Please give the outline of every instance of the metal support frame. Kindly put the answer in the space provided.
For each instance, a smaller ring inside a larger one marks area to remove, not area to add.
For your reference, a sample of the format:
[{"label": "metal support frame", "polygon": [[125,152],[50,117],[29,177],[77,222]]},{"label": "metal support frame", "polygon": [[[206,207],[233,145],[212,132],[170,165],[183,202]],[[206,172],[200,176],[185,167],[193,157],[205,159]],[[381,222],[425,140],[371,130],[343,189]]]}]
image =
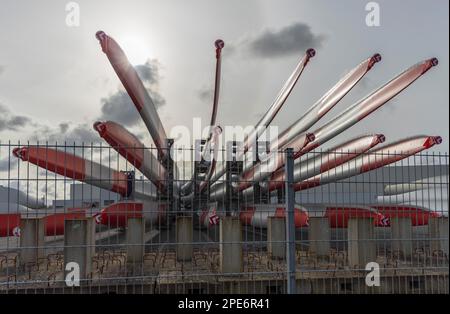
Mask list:
[{"label": "metal support frame", "polygon": [[[267,189],[265,189],[261,188],[260,183],[261,182],[254,182],[253,187],[253,203],[257,204],[262,203],[262,204],[266,204],[269,202],[270,198],[270,194]],[[265,150],[266,154],[269,153],[270,142],[268,141],[258,141],[254,151],[255,151],[256,158],[254,158],[253,166],[254,165],[255,165],[260,161],[259,156],[259,150],[261,149]]]},{"label": "metal support frame", "polygon": [[[204,160],[194,161],[194,173],[193,175],[194,183],[193,187],[194,195],[193,205],[198,206],[200,209],[207,205],[208,201],[207,193],[200,193],[199,189],[199,185],[201,181],[202,181],[208,170],[208,168],[203,161]],[[206,140],[202,139],[204,140],[200,140],[200,153],[205,149]],[[210,182],[205,190],[207,191],[209,190]]]},{"label": "metal support frame", "polygon": [[238,206],[239,200],[239,194],[234,191],[232,184],[234,175],[241,175],[243,168],[243,160],[236,160],[236,155],[238,144],[235,140],[227,143],[227,149],[230,153],[230,156],[227,156],[226,167],[225,179],[226,185],[225,208],[226,216],[230,216],[231,212],[235,212],[239,210]]},{"label": "metal support frame", "polygon": [[121,197],[122,200],[134,200],[135,198],[135,171],[121,171],[127,175],[127,194],[125,197]]},{"label": "metal support frame", "polygon": [[134,200],[134,195],[136,184],[136,174],[133,170],[131,171],[127,171],[127,193],[128,191],[126,199],[130,200]]},{"label": "metal support frame", "polygon": [[166,188],[165,193],[161,195],[161,199],[165,200],[167,207],[166,216],[168,222],[170,218],[178,209],[178,205],[174,196],[174,166],[174,162],[171,157],[170,150],[175,140],[168,138],[166,141],[166,147],[167,153],[165,158],[160,160],[162,164],[166,169],[166,175],[165,179],[166,183]]},{"label": "metal support frame", "polygon": [[286,198],[285,187],[277,189],[277,201],[280,205],[281,204],[286,202]]},{"label": "metal support frame", "polygon": [[295,193],[293,189],[294,152],[292,148],[287,148],[285,151],[285,156],[286,160],[285,165],[285,173],[286,181],[285,185],[286,197],[286,249],[287,271],[287,294],[296,294],[296,256],[295,251],[296,247],[295,238],[295,218],[294,213]]}]

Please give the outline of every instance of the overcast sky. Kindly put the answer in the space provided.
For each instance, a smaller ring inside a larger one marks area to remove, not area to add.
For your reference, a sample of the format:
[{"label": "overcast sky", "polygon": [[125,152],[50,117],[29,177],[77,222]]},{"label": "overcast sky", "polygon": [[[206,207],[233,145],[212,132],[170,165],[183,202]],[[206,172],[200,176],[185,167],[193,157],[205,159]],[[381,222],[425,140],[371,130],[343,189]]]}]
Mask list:
[{"label": "overcast sky", "polygon": [[448,0],[420,1],[379,1],[381,24],[378,28],[365,25],[367,1],[240,1],[191,0],[187,1],[76,1],[80,6],[80,27],[67,27],[65,1],[49,1],[1,0],[0,17],[0,142],[19,141],[100,141],[92,129],[92,123],[99,119],[111,119],[122,123],[150,144],[150,137],[144,130],[135,110],[94,36],[97,30],[103,30],[117,40],[134,64],[147,87],[151,90],[167,132],[176,125],[192,127],[192,117],[201,117],[205,125],[209,122],[215,61],[213,43],[219,37],[227,43],[223,51],[222,86],[218,122],[222,125],[253,125],[266,110],[306,49],[313,46],[317,52],[285,105],[273,123],[283,129],[298,118],[347,71],[374,53],[382,54],[383,59],[349,95],[327,114],[319,126],[359,99],[413,64],[431,57],[437,57],[440,63],[393,100],[361,122],[340,135],[336,141],[371,132],[384,133],[390,142],[416,134],[441,135],[445,141],[436,151],[449,151],[449,79]]}]

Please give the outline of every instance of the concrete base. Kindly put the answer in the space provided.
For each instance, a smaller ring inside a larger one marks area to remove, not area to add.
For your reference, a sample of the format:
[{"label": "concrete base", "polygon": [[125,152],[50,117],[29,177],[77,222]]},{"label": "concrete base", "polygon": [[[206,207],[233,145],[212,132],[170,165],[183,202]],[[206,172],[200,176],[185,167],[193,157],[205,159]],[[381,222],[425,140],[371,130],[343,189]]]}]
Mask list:
[{"label": "concrete base", "polygon": [[449,217],[438,217],[434,218],[430,217],[428,224],[429,226],[430,244],[431,251],[441,251],[448,256],[449,252]]},{"label": "concrete base", "polygon": [[[92,259],[95,248],[93,250],[93,245],[95,245],[95,225],[92,217],[81,219],[69,219],[65,220],[64,247],[64,268],[66,269],[67,264],[73,262],[77,263],[79,267],[80,280],[87,279],[92,271]],[[65,278],[69,271],[71,270],[65,270]],[[83,280],[79,283],[83,284]]]},{"label": "concrete base", "polygon": [[391,238],[392,236],[391,248],[392,252],[396,253],[400,253],[404,258],[411,258],[413,251],[412,228],[412,222],[410,217],[406,217],[402,218],[395,217],[392,218],[390,223],[391,227]]},{"label": "concrete base", "polygon": [[322,258],[329,257],[330,251],[330,231],[329,222],[327,217],[309,217],[309,229],[308,233],[309,241],[309,252],[317,257]]},{"label": "concrete base", "polygon": [[20,222],[20,247],[19,262],[21,266],[31,265],[37,263],[39,258],[44,256],[45,234],[45,230],[44,219],[40,218],[22,218]]},{"label": "concrete base", "polygon": [[177,240],[176,255],[177,261],[191,261],[193,254],[193,218],[190,216],[180,216],[176,218],[176,242]]},{"label": "concrete base", "polygon": [[268,254],[271,258],[276,259],[286,259],[286,219],[283,217],[268,217],[267,228],[267,248]]},{"label": "concrete base", "polygon": [[376,261],[376,244],[374,238],[374,226],[373,219],[369,218],[350,218],[348,222],[348,260],[350,267],[356,268],[364,270],[367,263]]},{"label": "concrete base", "polygon": [[127,259],[127,264],[137,265],[141,265],[143,262],[143,257],[145,253],[145,245],[144,241],[145,231],[145,221],[143,217],[137,218],[128,218],[127,222],[126,237]]},{"label": "concrete base", "polygon": [[238,274],[243,272],[243,261],[242,238],[241,222],[240,222],[239,218],[226,216],[220,219],[220,264],[221,272],[231,274],[229,273]]}]

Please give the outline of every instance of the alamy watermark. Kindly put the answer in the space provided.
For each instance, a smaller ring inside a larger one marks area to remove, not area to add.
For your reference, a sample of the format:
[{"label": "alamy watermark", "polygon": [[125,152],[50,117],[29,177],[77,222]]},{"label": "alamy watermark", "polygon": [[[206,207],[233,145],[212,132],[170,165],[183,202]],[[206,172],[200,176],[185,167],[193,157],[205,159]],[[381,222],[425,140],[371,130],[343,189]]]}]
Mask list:
[{"label": "alamy watermark", "polygon": [[366,265],[365,270],[370,272],[366,275],[365,282],[368,287],[379,287],[380,285],[380,267],[378,263],[374,262],[370,262]]},{"label": "alamy watermark", "polygon": [[78,263],[74,262],[70,262],[66,264],[65,271],[66,271],[65,282],[68,287],[76,287],[80,286],[80,267]]},{"label": "alamy watermark", "polygon": [[[279,128],[276,126],[260,126],[256,128],[252,126],[231,125],[222,127],[202,126],[201,119],[197,117],[193,119],[192,129],[185,125],[174,126],[169,133],[169,137],[174,139],[174,144],[170,151],[171,157],[174,161],[184,161],[189,160],[200,161],[204,160],[208,162],[214,160],[223,161],[229,161],[234,159],[246,161],[266,161],[268,169],[272,163],[275,168],[279,158],[283,158],[283,154],[281,150],[285,147],[290,147],[297,137],[301,137],[303,134],[284,134],[284,139],[289,138],[289,141],[284,140],[283,145],[279,145]],[[209,139],[208,144],[204,143],[206,139]],[[192,151],[184,148],[193,148]],[[233,148],[237,152],[233,153]]]},{"label": "alamy watermark", "polygon": [[69,27],[79,27],[80,25],[80,5],[76,2],[71,1],[73,2],[70,2],[66,3],[65,7],[65,11],[67,12],[65,20],[66,25]]},{"label": "alamy watermark", "polygon": [[381,25],[380,22],[380,5],[376,2],[368,2],[365,7],[365,10],[369,12],[366,15],[365,22],[368,27],[378,27]]}]

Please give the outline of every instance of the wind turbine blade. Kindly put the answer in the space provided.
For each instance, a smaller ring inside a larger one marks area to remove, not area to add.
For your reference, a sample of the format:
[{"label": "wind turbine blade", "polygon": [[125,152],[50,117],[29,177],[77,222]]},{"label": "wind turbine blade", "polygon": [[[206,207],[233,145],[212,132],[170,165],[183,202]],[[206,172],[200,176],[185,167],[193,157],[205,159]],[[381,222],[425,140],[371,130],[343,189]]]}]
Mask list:
[{"label": "wind turbine blade", "polygon": [[381,54],[376,54],[362,62],[348,73],[326,93],[312,106],[308,110],[302,117],[281,133],[277,140],[271,143],[270,150],[275,150],[284,146],[298,134],[307,130],[317,122],[343,98],[365,75],[369,71],[373,68],[374,64],[381,60]]},{"label": "wind turbine blade", "polygon": [[[263,134],[268,125],[270,124],[285,102],[309,61],[315,54],[315,50],[310,48],[306,52],[297,65],[293,72],[284,85],[269,109],[255,126],[252,132],[246,136],[244,140],[243,149],[237,152],[237,158],[239,161],[261,134]],[[226,171],[224,166],[220,167],[211,179],[211,182],[214,182],[224,175]]]},{"label": "wind turbine blade", "polygon": [[165,190],[166,186],[165,185],[166,171],[165,169],[149,149],[145,147],[139,139],[122,126],[120,124],[110,121],[104,122],[97,122],[94,124],[94,128],[99,134],[103,138],[122,156],[138,169],[161,191]]},{"label": "wind turbine blade", "polygon": [[323,126],[313,132],[316,136],[315,140],[307,145],[302,151],[297,153],[296,157],[301,155],[314,149],[360,121],[380,107],[402,91],[430,69],[438,64],[438,61],[435,57],[418,63],[405,71],[366,97],[347,109],[335,118]]},{"label": "wind turbine blade", "polygon": [[[69,178],[107,190],[117,193],[123,196],[128,196],[131,192],[128,183],[128,178],[127,174],[107,167],[72,154],[45,147],[37,147],[32,146],[28,147],[17,148],[12,151],[14,155],[24,161],[27,161],[40,167],[47,170],[63,176]],[[152,199],[155,197],[151,192],[151,188],[141,184],[135,184],[134,196],[146,199]]]},{"label": "wind turbine blade", "polygon": [[163,126],[157,111],[155,105],[134,68],[129,62],[124,52],[115,40],[102,31],[98,31],[95,36],[99,41],[103,51],[107,56],[112,66],[132,100],[147,128],[154,142],[160,157],[165,158],[167,157],[166,141],[167,137]]},{"label": "wind turbine blade", "polygon": [[418,136],[406,139],[370,151],[366,154],[360,156],[355,159],[308,179],[294,184],[294,190],[298,191],[307,189],[334,182],[361,174],[396,162],[411,156],[442,142],[442,138],[439,136]]},{"label": "wind turbine blade", "polygon": [[[327,171],[353,159],[377,145],[385,141],[384,135],[380,134],[361,136],[350,140],[342,144],[336,146],[323,153],[311,153],[311,157],[295,163],[294,168],[294,182],[298,182]],[[273,173],[268,182],[260,182],[262,187],[271,191],[282,188],[285,183],[285,173],[284,169],[280,169]]]}]

